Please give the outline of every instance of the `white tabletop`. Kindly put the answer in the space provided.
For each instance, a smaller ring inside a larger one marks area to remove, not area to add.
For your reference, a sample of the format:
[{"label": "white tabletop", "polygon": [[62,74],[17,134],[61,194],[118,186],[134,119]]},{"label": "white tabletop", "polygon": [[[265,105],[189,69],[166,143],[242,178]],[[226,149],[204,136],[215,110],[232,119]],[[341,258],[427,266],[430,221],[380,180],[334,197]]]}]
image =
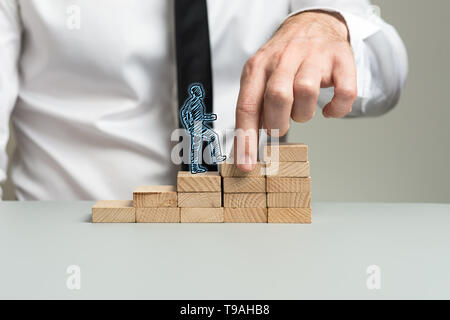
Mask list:
[{"label": "white tabletop", "polygon": [[[313,225],[235,224],[91,224],[90,217],[91,202],[0,202],[0,298],[80,299],[101,298],[148,299],[236,299],[373,298],[377,299],[402,298],[450,298],[450,205],[420,204],[313,203]],[[81,290],[69,290],[65,283],[69,276],[66,271],[69,265],[78,265],[81,271]],[[369,276],[366,272],[369,265],[378,265],[381,271],[381,290],[369,290],[365,282]]]}]

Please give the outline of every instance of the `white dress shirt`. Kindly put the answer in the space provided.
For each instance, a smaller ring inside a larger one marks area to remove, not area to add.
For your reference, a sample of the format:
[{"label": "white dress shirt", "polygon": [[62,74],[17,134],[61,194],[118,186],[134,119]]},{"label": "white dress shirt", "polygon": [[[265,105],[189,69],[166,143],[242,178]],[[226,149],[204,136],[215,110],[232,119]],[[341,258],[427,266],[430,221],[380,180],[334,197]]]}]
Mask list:
[{"label": "white dress shirt", "polygon": [[[12,164],[12,174],[18,200],[82,199],[129,199],[135,186],[150,184],[174,184],[178,167],[171,162],[171,132],[178,126],[173,16],[173,0],[0,0],[0,184],[6,179],[7,158],[5,148],[9,134],[8,121],[12,119],[16,134],[17,151]],[[351,116],[380,115],[392,108],[398,100],[407,75],[407,60],[406,51],[396,31],[373,12],[369,3],[363,0],[211,0],[207,2],[212,52],[214,95],[214,111],[219,117],[214,126],[221,130],[234,127],[234,116],[241,71],[244,64],[271,36],[289,14],[311,9],[324,9],[341,13],[348,24],[357,67],[358,95]],[[319,103],[320,107],[330,100],[333,90],[322,90]]]}]

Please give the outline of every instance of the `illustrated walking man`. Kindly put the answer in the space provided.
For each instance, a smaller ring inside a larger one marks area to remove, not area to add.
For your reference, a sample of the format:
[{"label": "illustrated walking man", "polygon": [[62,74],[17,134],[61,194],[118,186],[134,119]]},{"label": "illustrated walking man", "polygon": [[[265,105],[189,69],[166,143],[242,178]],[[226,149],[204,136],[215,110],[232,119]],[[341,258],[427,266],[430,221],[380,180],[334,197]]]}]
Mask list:
[{"label": "illustrated walking man", "polygon": [[226,160],[226,156],[222,154],[218,134],[206,123],[217,120],[217,115],[205,113],[206,108],[203,101],[204,97],[204,90],[201,84],[192,84],[189,88],[189,96],[184,103],[180,111],[180,117],[183,125],[191,137],[190,164],[190,170],[192,174],[206,172],[207,168],[200,165],[201,156],[203,141],[207,142],[210,148],[212,163],[218,163]]}]

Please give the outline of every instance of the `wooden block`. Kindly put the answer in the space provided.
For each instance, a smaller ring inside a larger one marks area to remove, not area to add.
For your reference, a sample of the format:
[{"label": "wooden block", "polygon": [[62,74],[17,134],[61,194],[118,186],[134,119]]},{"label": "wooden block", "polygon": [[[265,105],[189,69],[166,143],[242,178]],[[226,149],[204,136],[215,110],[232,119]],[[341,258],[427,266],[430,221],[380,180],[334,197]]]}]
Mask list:
[{"label": "wooden block", "polygon": [[188,192],[190,193],[178,193],[178,207],[183,208],[214,208],[221,207],[221,192],[214,192],[194,193]]},{"label": "wooden block", "polygon": [[267,214],[267,208],[224,208],[224,222],[229,223],[267,223],[268,219]]},{"label": "wooden block", "polygon": [[136,222],[141,223],[180,223],[180,208],[163,207],[161,208],[136,208]]},{"label": "wooden block", "polygon": [[224,207],[229,208],[267,208],[266,199],[266,193],[228,193],[224,195]]},{"label": "wooden block", "polygon": [[266,184],[265,177],[249,178],[241,178],[223,178],[223,193],[236,193],[240,192],[249,193],[262,193],[266,192]]},{"label": "wooden block", "polygon": [[268,193],[279,192],[311,192],[311,177],[306,178],[290,177],[266,177],[266,188]]},{"label": "wooden block", "polygon": [[181,223],[220,223],[224,222],[223,208],[181,208]]},{"label": "wooden block", "polygon": [[311,216],[312,210],[309,208],[268,208],[268,223],[294,223],[311,224]]},{"label": "wooden block", "polygon": [[311,196],[311,192],[294,192],[290,193],[267,193],[267,207],[272,208],[310,208]]},{"label": "wooden block", "polygon": [[267,176],[288,177],[310,177],[310,166],[309,162],[272,162],[267,164],[266,168],[266,172]]},{"label": "wooden block", "polygon": [[92,208],[92,223],[133,223],[136,221],[135,214],[135,209],[133,206],[133,201],[129,200],[101,200],[96,203]]},{"label": "wooden block", "polygon": [[[265,162],[289,162],[308,161],[308,146],[304,144],[294,143],[281,143],[278,145],[268,145],[264,146],[264,153],[263,158]],[[276,154],[278,150],[278,160]]]},{"label": "wooden block", "polygon": [[190,172],[184,171],[179,171],[177,179],[177,192],[221,192],[221,178],[218,172],[209,172],[194,174]]},{"label": "wooden block", "polygon": [[139,186],[133,193],[133,200],[135,208],[149,208],[172,207],[177,207],[177,194],[175,186]]},{"label": "wooden block", "polygon": [[224,163],[220,164],[220,175],[223,177],[263,177],[265,174],[265,170],[264,163],[258,162],[253,170],[249,172],[244,172],[239,169],[235,164],[231,163]]}]

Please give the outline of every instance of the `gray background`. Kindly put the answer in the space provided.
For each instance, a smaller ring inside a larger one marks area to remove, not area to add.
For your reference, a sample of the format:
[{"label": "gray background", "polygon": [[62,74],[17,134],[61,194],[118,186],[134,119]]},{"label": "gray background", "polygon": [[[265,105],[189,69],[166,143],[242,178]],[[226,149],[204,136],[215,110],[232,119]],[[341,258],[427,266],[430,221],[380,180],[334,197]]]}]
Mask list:
[{"label": "gray background", "polygon": [[[5,257],[0,264],[0,299],[252,299],[450,299],[450,265],[449,245],[450,204],[323,203],[313,202],[313,221],[312,225],[292,224],[148,224],[144,223],[114,224],[90,223],[92,202],[4,202],[0,203],[0,256]],[[81,269],[81,290],[67,290],[68,265],[78,265]],[[373,264],[380,267],[381,290],[369,290],[366,284],[369,277],[366,269]]]},{"label": "gray background", "polygon": [[[294,124],[290,132],[289,140],[305,142],[310,145],[310,154],[313,182],[313,201],[361,201],[402,202],[450,202],[450,148],[448,139],[450,138],[450,110],[447,97],[450,69],[450,44],[448,40],[450,1],[446,0],[423,1],[419,0],[373,0],[373,4],[380,7],[382,17],[396,27],[403,39],[408,50],[410,71],[407,86],[399,105],[391,112],[381,118],[337,120],[324,119],[319,112],[312,121],[306,124]],[[14,199],[10,180],[5,189],[5,199]],[[7,150],[11,153],[14,146],[13,138]]]}]

